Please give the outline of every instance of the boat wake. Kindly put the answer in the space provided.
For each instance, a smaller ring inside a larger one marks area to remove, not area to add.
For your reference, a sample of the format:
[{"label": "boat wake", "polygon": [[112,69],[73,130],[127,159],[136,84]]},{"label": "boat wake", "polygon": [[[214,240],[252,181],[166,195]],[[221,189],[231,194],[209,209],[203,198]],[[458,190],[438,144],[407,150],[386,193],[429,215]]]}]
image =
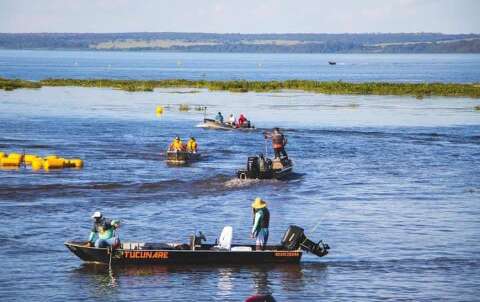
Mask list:
[{"label": "boat wake", "polygon": [[251,186],[259,184],[271,183],[275,183],[279,182],[278,180],[274,179],[265,180],[257,179],[242,179],[234,178],[229,180],[224,183],[225,188],[231,189],[242,188]]}]

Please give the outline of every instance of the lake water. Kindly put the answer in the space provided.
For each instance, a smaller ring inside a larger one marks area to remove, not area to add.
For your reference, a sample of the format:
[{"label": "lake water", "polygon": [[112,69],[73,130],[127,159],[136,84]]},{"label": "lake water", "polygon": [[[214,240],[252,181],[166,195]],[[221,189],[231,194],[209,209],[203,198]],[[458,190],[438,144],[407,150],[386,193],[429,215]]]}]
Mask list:
[{"label": "lake water", "polygon": [[[405,82],[480,82],[480,54],[304,54],[238,54],[128,52],[49,51],[36,51],[0,50],[0,77],[36,80],[48,78],[103,78],[126,79],[187,79],[230,80],[235,79],[258,80],[277,80],[298,79],[357,82],[374,81]],[[334,60],[338,65],[331,66],[327,63]]]},{"label": "lake water", "polygon": [[[473,108],[480,102],[472,99],[359,96],[332,96],[295,92],[241,94],[187,89],[158,89],[153,92],[131,93],[109,89],[49,87],[36,90],[0,91],[0,150],[84,158],[85,169],[43,172],[0,170],[0,242],[0,301],[87,301],[91,300],[114,301],[241,301],[254,293],[272,293],[278,301],[434,301],[476,301],[480,292],[480,113]],[[257,195],[267,199],[271,213],[270,243],[278,243],[289,224],[301,225],[312,240],[324,239],[331,247],[331,253],[322,259],[306,254],[299,265],[275,266],[264,265],[239,267],[217,266],[117,268],[110,277],[106,266],[84,264],[62,245],[68,239],[87,239],[91,225],[90,216],[95,210],[102,210],[106,216],[122,219],[121,238],[125,240],[158,242],[187,241],[190,234],[201,229],[212,243],[225,225],[233,225],[235,242],[250,242],[251,202]],[[283,127],[289,140],[287,150],[294,162],[296,175],[285,181],[257,181],[241,182],[234,179],[235,170],[244,166],[247,156],[265,151],[261,132],[242,133],[205,130],[195,127],[204,116],[198,111],[178,112],[178,104],[208,105],[210,115],[217,111],[244,113],[260,128]],[[175,134],[197,137],[205,159],[186,168],[172,168],[165,165],[163,152]],[[43,78],[49,71],[27,65],[12,72],[32,78]],[[59,67],[56,75],[85,77],[85,68],[77,73]],[[171,106],[161,118],[155,117],[155,107],[162,104]],[[123,52],[112,57],[138,56]]]}]

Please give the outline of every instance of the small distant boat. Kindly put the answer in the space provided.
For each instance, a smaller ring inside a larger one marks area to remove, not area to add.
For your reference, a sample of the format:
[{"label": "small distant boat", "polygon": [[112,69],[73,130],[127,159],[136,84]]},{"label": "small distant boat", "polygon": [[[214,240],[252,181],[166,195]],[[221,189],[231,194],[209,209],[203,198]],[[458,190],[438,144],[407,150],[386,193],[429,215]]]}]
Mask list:
[{"label": "small distant boat", "polygon": [[338,64],[334,61],[329,61],[328,63],[331,65],[335,65]]},{"label": "small distant boat", "polygon": [[222,231],[218,243],[208,244],[201,242],[206,240],[203,234],[191,236],[189,243],[155,243],[129,242],[121,243],[119,248],[98,248],[87,246],[86,242],[70,241],[63,243],[71,252],[84,261],[96,263],[109,264],[113,266],[150,265],[162,265],[166,264],[177,265],[184,265],[207,264],[212,265],[229,264],[233,265],[248,264],[262,264],[269,263],[274,264],[299,263],[302,255],[302,250],[321,257],[327,255],[330,248],[327,244],[320,241],[316,243],[306,237],[303,229],[297,226],[291,225],[286,231],[280,244],[266,246],[264,250],[256,250],[255,245],[247,244],[232,244],[232,227],[226,226]]},{"label": "small distant boat", "polygon": [[166,163],[172,165],[186,165],[191,163],[192,162],[199,160],[200,156],[200,153],[196,153],[184,151],[167,151],[166,156],[167,156]]},{"label": "small distant boat", "polygon": [[276,158],[272,160],[268,158],[264,158],[263,162],[259,156],[252,156],[248,158],[247,165],[247,169],[242,169],[237,171],[237,177],[240,179],[280,179],[284,178],[290,174],[293,170],[293,164],[291,160],[287,158]]},{"label": "small distant boat", "polygon": [[232,125],[227,123],[221,123],[213,119],[211,119],[205,118],[202,124],[199,124],[198,127],[199,127],[207,129],[226,130],[240,130],[247,131],[256,130],[255,126],[250,124],[249,122],[244,125],[237,127],[236,125]]}]

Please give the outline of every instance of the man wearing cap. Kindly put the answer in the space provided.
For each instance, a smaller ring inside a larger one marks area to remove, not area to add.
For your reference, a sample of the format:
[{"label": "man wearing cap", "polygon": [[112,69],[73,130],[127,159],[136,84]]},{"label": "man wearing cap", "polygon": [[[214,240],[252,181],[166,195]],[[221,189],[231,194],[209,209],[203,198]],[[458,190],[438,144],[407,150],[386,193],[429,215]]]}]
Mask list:
[{"label": "man wearing cap", "polygon": [[89,245],[94,246],[98,248],[103,248],[111,246],[117,246],[120,242],[118,237],[115,231],[119,228],[120,222],[117,220],[111,220],[104,218],[101,212],[97,211],[91,216],[94,222],[89,238]]},{"label": "man wearing cap", "polygon": [[269,233],[268,228],[269,226],[270,214],[265,201],[258,197],[257,197],[251,205],[253,209],[254,217],[253,225],[251,233],[251,237],[256,239],[256,250],[264,250],[267,244]]}]

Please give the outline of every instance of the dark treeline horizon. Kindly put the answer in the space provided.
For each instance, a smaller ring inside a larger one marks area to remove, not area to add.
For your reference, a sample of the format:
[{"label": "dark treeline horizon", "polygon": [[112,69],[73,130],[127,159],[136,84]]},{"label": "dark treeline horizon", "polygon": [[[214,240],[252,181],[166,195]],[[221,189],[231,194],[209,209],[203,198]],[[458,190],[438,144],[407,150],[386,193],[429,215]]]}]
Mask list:
[{"label": "dark treeline horizon", "polygon": [[[141,32],[131,33],[0,33],[0,49],[62,49],[85,50],[126,50],[130,51],[143,50],[201,52],[225,52],[280,53],[480,53],[480,34],[409,33],[273,33],[255,34],[233,33]],[[152,42],[165,40],[184,41],[190,44],[179,43],[165,46],[152,43],[152,45],[132,45],[122,48],[116,46],[106,49],[98,46],[106,43],[133,42]]]}]

